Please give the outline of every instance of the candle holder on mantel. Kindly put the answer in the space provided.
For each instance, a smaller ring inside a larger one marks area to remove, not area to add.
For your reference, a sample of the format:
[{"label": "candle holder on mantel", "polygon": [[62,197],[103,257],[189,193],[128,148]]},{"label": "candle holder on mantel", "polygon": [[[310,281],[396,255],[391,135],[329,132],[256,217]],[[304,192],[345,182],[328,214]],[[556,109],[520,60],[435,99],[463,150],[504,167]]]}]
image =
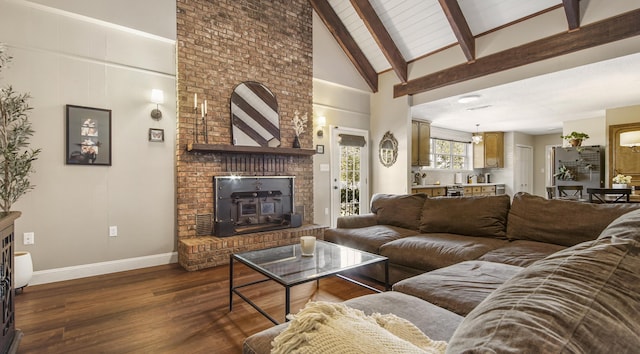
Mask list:
[{"label": "candle holder on mantel", "polygon": [[[208,107],[206,98],[202,104],[201,102],[200,112],[201,114],[200,119],[202,120],[201,124],[203,128],[204,143],[208,144],[208,133],[206,117],[207,117],[207,109]],[[199,133],[198,118],[196,118],[195,130],[194,135],[194,139],[196,143],[199,143]],[[194,96],[194,114],[198,114],[197,93]]]}]

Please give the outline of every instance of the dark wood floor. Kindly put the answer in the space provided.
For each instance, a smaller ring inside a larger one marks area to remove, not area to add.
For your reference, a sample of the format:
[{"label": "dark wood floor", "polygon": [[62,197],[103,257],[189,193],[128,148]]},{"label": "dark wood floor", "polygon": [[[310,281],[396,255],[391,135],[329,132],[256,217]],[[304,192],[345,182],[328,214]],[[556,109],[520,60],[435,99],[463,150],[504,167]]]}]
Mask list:
[{"label": "dark wood floor", "polygon": [[[244,338],[261,330],[271,327],[272,323],[238,297],[234,295],[234,310],[229,313],[229,268],[224,266],[189,273],[175,264],[28,287],[16,297],[16,327],[25,332],[17,353],[240,353]],[[319,289],[313,282],[292,288],[292,312],[297,312],[308,300],[340,301],[372,292],[335,277],[321,279]],[[243,291],[278,320],[284,320],[284,289],[276,283],[269,282],[251,286]],[[235,265],[237,283],[260,279],[259,275],[244,266]]]}]

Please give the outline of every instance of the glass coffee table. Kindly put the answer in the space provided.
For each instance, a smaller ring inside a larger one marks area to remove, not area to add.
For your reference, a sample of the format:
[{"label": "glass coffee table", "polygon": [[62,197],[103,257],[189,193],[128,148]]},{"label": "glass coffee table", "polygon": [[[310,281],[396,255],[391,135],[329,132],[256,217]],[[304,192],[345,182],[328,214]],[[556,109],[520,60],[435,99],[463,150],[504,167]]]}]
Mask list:
[{"label": "glass coffee table", "polygon": [[[233,294],[236,294],[275,324],[279,323],[256,304],[240,292],[241,288],[269,281],[274,281],[285,287],[285,320],[290,311],[290,291],[291,287],[330,276],[336,276],[376,292],[381,292],[380,290],[340,274],[345,271],[372,264],[384,262],[385,272],[385,290],[389,290],[388,257],[381,256],[328,242],[316,240],[316,253],[312,256],[302,256],[299,244],[283,246],[234,254],[230,255],[230,301],[229,310],[233,311]],[[243,284],[234,285],[234,264],[237,261],[266,276],[268,278]]]}]

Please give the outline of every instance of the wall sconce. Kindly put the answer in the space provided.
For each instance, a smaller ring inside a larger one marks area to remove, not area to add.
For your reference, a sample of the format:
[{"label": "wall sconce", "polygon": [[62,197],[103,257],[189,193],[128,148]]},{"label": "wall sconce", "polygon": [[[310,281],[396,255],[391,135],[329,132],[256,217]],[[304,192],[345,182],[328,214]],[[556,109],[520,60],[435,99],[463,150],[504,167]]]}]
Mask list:
[{"label": "wall sconce", "polygon": [[324,116],[319,116],[317,119],[317,127],[318,125],[317,136],[320,138],[322,138],[324,133],[324,128],[326,124],[326,117]]},{"label": "wall sconce", "polygon": [[632,131],[628,132],[625,132],[620,134],[620,146],[632,148],[631,149],[632,152],[640,152],[638,148],[640,145],[640,131]]},{"label": "wall sconce", "polygon": [[164,101],[164,98],[163,91],[158,89],[152,89],[151,96],[151,102],[155,103],[156,105],[156,109],[151,110],[151,117],[154,119],[158,120],[162,118],[162,112],[158,109],[160,103],[161,105]]},{"label": "wall sconce", "polygon": [[478,144],[482,142],[483,140],[483,136],[479,134],[478,128],[479,126],[479,124],[476,124],[477,131],[476,134],[473,134],[471,139],[474,144]]}]

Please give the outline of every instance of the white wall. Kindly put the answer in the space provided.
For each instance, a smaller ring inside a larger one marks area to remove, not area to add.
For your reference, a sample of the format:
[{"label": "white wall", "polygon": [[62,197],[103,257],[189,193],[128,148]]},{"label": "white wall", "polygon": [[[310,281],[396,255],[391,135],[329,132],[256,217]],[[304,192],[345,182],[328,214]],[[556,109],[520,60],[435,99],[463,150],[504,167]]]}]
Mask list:
[{"label": "white wall", "polygon": [[371,92],[370,88],[362,77],[355,68],[344,52],[315,11],[314,10],[313,15],[313,77],[322,80],[344,86],[353,88],[364,91]]},{"label": "white wall", "polygon": [[[406,96],[393,99],[393,85],[400,83],[393,70],[379,75],[379,91],[371,96],[371,142],[370,165],[372,173],[371,194],[380,193],[401,194],[410,192],[410,186],[409,175],[411,163],[409,144],[411,137],[410,97]],[[398,155],[396,163],[390,167],[383,166],[379,160],[378,153],[378,145],[387,130],[393,133],[398,142]]]},{"label": "white wall", "polygon": [[[32,252],[35,271],[51,270],[102,262],[172,253],[176,248],[175,225],[175,175],[174,161],[176,114],[175,41],[99,21],[24,1],[4,1],[0,2],[0,41],[6,44],[15,61],[3,74],[0,83],[13,85],[18,91],[31,93],[33,110],[30,116],[35,132],[31,147],[42,147],[42,153],[34,165],[36,170],[31,180],[37,187],[14,205],[13,209],[22,211],[22,217],[16,221],[16,249]],[[87,166],[65,165],[65,104],[112,109],[112,166]],[[159,122],[150,118],[150,110],[156,106],[150,102],[150,91],[155,88],[164,90],[165,103],[160,106],[164,116]],[[167,27],[175,26],[175,1],[168,1],[162,4],[172,8],[171,16],[154,19]],[[165,129],[165,142],[149,143],[147,137],[149,128]],[[28,231],[35,232],[35,245],[22,246],[22,233]],[[118,237],[108,237],[109,225],[118,225]],[[108,7],[111,1],[91,1],[98,8]]]},{"label": "white wall", "polygon": [[[562,135],[567,135],[574,131],[588,134],[589,138],[583,141],[582,145],[598,145],[607,146],[607,141],[606,124],[605,117],[598,117],[596,118],[567,121],[563,122],[563,131]],[[569,146],[568,142],[563,141],[563,146]]]},{"label": "white wall", "polygon": [[[314,174],[314,223],[321,225],[331,225],[330,217],[331,213],[331,173],[326,167],[330,167],[331,155],[335,149],[329,142],[332,127],[355,128],[369,131],[370,107],[370,94],[366,92],[347,87],[329,83],[325,81],[314,79],[313,84],[314,118],[314,145],[324,145],[324,154],[317,154],[313,156]],[[323,116],[327,119],[322,137],[317,137],[317,116]],[[374,141],[369,141],[367,146],[370,150]]]},{"label": "white wall", "polygon": [[[314,145],[324,145],[324,154],[317,154],[313,157],[314,165],[314,223],[321,225],[331,225],[331,185],[330,172],[325,169],[330,165],[333,148],[329,143],[331,134],[330,127],[354,128],[368,131],[370,118],[370,89],[314,10],[313,17],[313,65]],[[323,116],[327,119],[322,139],[316,135],[317,129],[316,122],[318,116]],[[368,146],[371,150],[374,141],[369,141]]]}]

